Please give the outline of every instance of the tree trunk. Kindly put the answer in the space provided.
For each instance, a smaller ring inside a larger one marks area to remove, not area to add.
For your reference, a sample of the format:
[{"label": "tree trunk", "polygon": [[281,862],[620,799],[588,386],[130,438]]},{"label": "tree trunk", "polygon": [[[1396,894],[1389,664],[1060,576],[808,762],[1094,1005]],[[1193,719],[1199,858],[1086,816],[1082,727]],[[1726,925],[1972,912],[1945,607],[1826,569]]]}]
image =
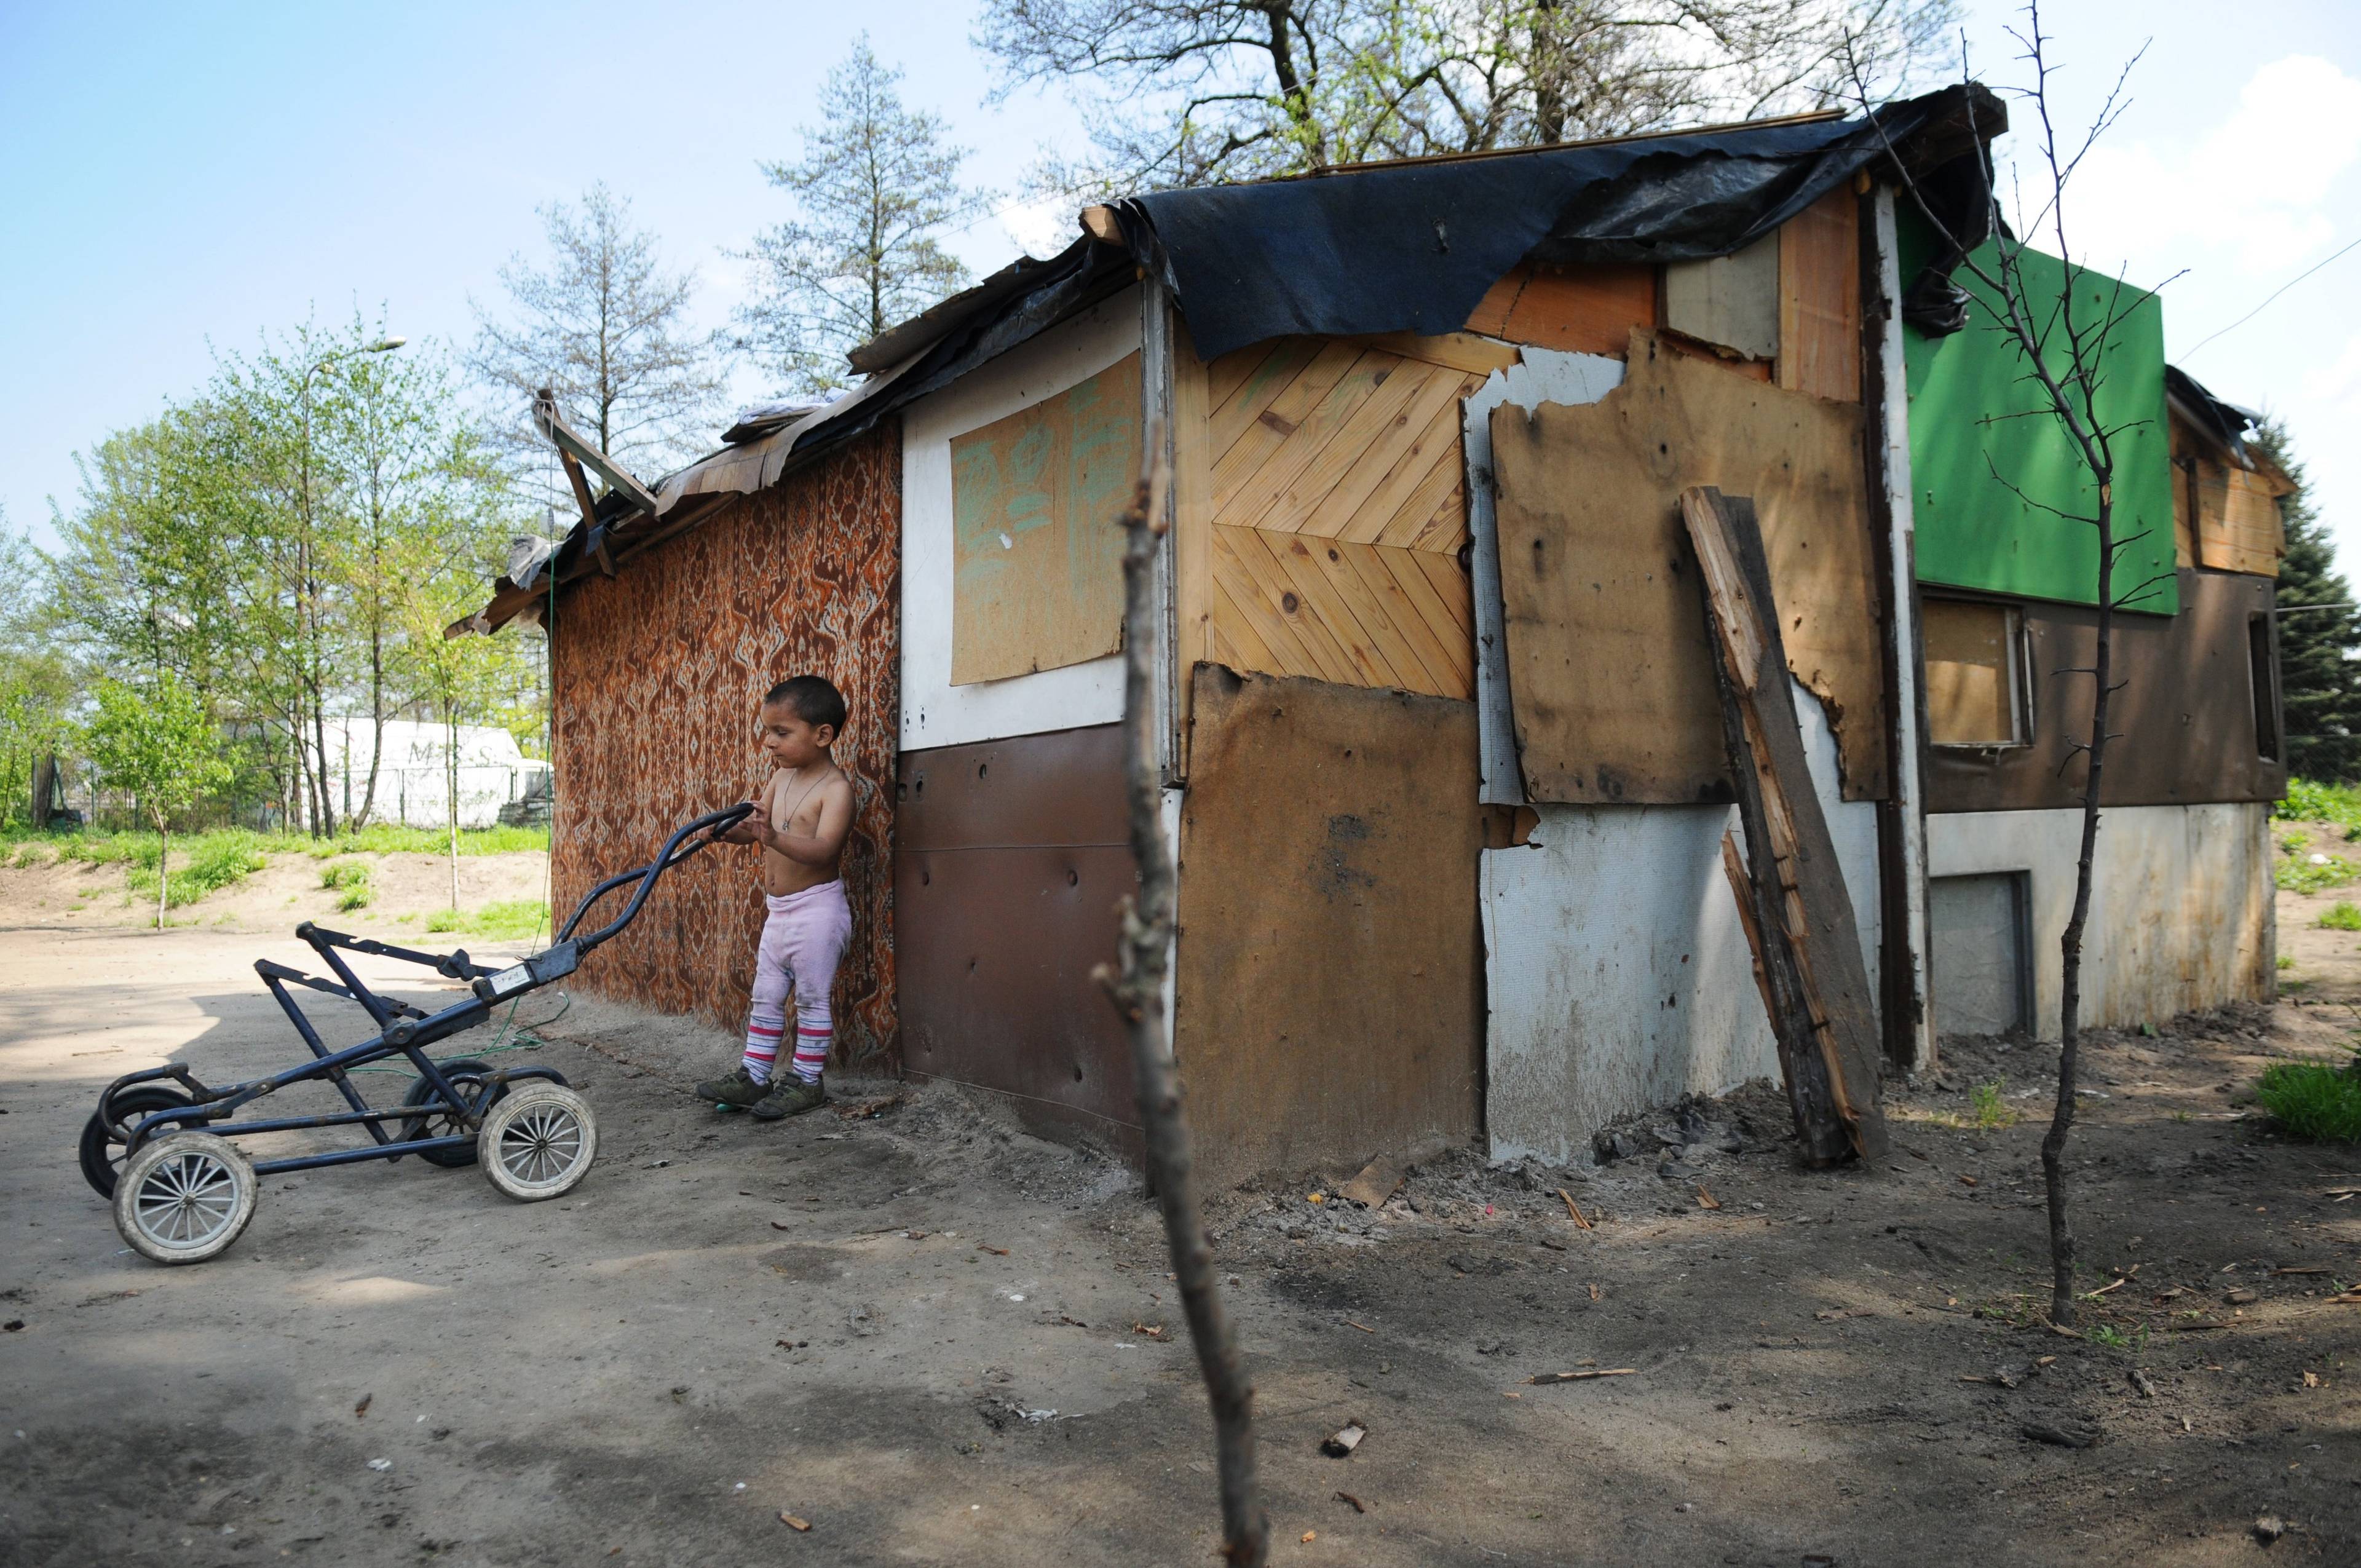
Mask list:
[{"label": "tree trunk", "polygon": [[1212,1255],[1195,1185],[1190,1135],[1165,1025],[1163,994],[1174,927],[1175,872],[1163,828],[1153,694],[1157,636],[1152,584],[1155,556],[1163,533],[1166,474],[1160,430],[1153,430],[1131,508],[1125,517],[1126,658],[1125,763],[1129,835],[1140,878],[1139,894],[1121,904],[1120,972],[1101,964],[1094,975],[1109,992],[1129,1035],[1146,1147],[1148,1177],[1159,1201],[1175,1276],[1213,1414],[1224,1537],[1223,1555],[1239,1568],[1260,1568],[1268,1553],[1268,1523],[1259,1503],[1252,1420],[1253,1390],[1215,1282]]},{"label": "tree trunk", "polygon": [[2099,548],[2093,711],[2084,791],[2074,903],[2061,939],[2061,1000],[2059,1080],[2052,1120],[2041,1146],[2053,1276],[2052,1322],[2071,1326],[2079,1318],[2074,1298],[2074,1242],[2067,1210],[2063,1157],[2074,1118],[2078,1068],[2082,948],[2092,893],[2096,840],[2100,826],[2102,781],[2112,693],[2113,570],[2112,488],[2110,473],[2101,475],[2097,528]]},{"label": "tree trunk", "polygon": [[459,909],[458,787],[456,703],[446,703],[445,707],[446,740],[446,817],[448,825],[450,890],[451,906],[456,913]]},{"label": "tree trunk", "polygon": [[159,833],[159,888],[156,928],[159,931],[164,928],[169,899],[169,836],[163,814],[159,810],[153,814]]}]

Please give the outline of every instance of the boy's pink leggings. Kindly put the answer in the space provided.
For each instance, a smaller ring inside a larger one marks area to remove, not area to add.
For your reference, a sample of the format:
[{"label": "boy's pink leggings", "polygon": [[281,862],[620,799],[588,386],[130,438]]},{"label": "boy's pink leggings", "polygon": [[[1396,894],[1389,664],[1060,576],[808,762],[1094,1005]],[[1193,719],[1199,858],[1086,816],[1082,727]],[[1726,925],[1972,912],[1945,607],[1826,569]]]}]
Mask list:
[{"label": "boy's pink leggings", "polygon": [[795,894],[765,897],[768,912],[759,945],[744,1057],[745,1070],[758,1084],[770,1081],[785,1030],[786,1000],[793,991],[796,1018],[793,1069],[807,1083],[821,1077],[832,1038],[831,991],[835,972],[851,931],[851,916],[841,880],[835,880]]}]

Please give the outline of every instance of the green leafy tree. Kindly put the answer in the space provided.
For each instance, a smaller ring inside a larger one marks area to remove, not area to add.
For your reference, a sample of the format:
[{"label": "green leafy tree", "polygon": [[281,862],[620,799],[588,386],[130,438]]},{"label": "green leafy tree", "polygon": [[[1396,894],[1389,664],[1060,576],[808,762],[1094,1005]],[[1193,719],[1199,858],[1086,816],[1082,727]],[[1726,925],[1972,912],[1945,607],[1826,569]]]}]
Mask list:
[{"label": "green leafy tree", "polygon": [[821,124],[804,129],[801,159],[761,165],[769,181],[795,198],[797,215],[758,235],[743,258],[754,263],[754,296],[735,313],[750,347],[764,366],[796,390],[827,391],[846,385],[845,354],[899,322],[914,316],[965,283],[967,271],[939,242],[943,229],[977,210],[984,197],[963,188],[957,176],[966,150],[949,144],[940,116],[906,108],[896,89],[902,73],[881,63],[864,33],[846,60],[830,72],[820,96]]},{"label": "green leafy tree", "polygon": [[47,565],[27,538],[12,531],[0,514],[0,825],[15,820],[21,809],[31,826],[42,828],[49,801],[36,798],[33,784],[40,765],[62,750],[71,729],[68,717],[72,695],[72,671],[48,633]]},{"label": "green leafy tree", "polygon": [[132,794],[159,835],[158,927],[162,928],[169,900],[169,839],[170,817],[228,780],[233,771],[220,754],[220,737],[198,696],[173,675],[166,674],[137,686],[111,679],[102,683],[96,691],[96,712],[84,735],[84,749],[107,780]]},{"label": "green leafy tree", "polygon": [[2291,773],[2316,779],[2351,780],[2361,776],[2361,610],[2345,576],[2336,571],[2333,541],[2309,496],[2304,466],[2294,455],[2285,425],[2275,417],[2266,420],[2248,443],[2286,474],[2296,488],[2280,500],[2286,544],[2276,590],[2282,703]]}]

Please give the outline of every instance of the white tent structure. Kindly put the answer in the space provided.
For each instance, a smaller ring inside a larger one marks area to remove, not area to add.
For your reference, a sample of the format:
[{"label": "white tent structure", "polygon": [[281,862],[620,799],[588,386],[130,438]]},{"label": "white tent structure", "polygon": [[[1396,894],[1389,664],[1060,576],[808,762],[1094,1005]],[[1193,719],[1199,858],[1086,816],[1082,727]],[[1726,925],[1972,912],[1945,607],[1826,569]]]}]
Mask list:
[{"label": "white tent structure", "polygon": [[[442,828],[447,821],[449,732],[440,724],[392,718],[384,724],[383,750],[369,821],[424,828]],[[462,727],[457,730],[459,827],[476,828],[495,826],[501,806],[524,795],[550,768],[546,762],[524,757],[512,733],[499,727]],[[349,820],[368,796],[375,727],[367,715],[326,719],[330,798],[343,820]]]}]

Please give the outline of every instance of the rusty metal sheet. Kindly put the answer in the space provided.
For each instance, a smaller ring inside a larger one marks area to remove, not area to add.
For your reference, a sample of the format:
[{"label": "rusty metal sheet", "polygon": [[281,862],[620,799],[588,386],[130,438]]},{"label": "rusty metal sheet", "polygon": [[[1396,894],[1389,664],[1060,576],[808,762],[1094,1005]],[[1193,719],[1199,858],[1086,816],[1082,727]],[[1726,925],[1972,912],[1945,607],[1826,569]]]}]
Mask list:
[{"label": "rusty metal sheet", "polygon": [[[2184,569],[2178,573],[2180,611],[2172,617],[2117,616],[2114,676],[2125,683],[2111,706],[2111,727],[2120,738],[2107,748],[2103,804],[2115,806],[2275,800],[2285,792],[2285,762],[2264,756],[2257,741],[2249,637],[2256,617],[2269,624],[2275,584],[2268,578]],[[1927,809],[1937,813],[2053,808],[2080,806],[2083,772],[2071,743],[2089,735],[2091,701],[2090,668],[2096,647],[2094,609],[2027,601],[2021,608],[2031,658],[2032,744],[1991,750],[1930,746],[1927,784]],[[2275,694],[2271,694],[2270,732],[2279,733]]]},{"label": "rusty metal sheet", "polygon": [[899,760],[895,897],[900,957],[899,996],[906,1068],[914,1077],[939,1077],[1004,1097],[1027,1124],[1049,1133],[1086,1132],[1136,1158],[1139,1143],[1128,1043],[1091,970],[1115,958],[1116,903],[1137,884],[1124,826],[1120,728],[1106,726],[905,753]]},{"label": "rusty metal sheet", "polygon": [[[845,692],[851,713],[835,755],[852,781],[857,810],[842,868],[854,928],[838,976],[836,1060],[891,1070],[896,1042],[891,869],[899,707],[899,430],[890,425],[823,457],[772,489],[729,502],[706,523],[650,551],[633,573],[582,578],[564,590],[556,607],[552,652],[556,806],[551,872],[554,906],[565,913],[597,879],[645,861],[674,827],[697,814],[744,798],[769,771],[756,745],[755,711],[763,691],[793,673],[819,672]],[[751,850],[710,850],[661,883],[639,921],[587,961],[577,983],[620,1001],[741,1026],[764,910]]]}]

